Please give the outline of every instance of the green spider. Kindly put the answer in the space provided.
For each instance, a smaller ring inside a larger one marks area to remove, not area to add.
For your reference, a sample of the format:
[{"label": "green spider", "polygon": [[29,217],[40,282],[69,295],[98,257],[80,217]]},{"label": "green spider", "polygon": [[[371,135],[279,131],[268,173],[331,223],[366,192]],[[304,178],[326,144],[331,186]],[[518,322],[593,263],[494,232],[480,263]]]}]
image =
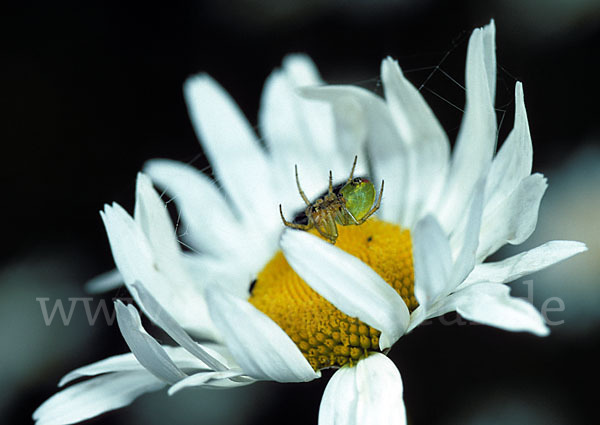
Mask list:
[{"label": "green spider", "polygon": [[300,185],[297,166],[295,166],[295,176],[299,193],[306,204],[305,214],[308,220],[308,224],[300,224],[287,221],[283,214],[281,204],[279,206],[281,218],[285,226],[305,231],[314,228],[326,239],[334,245],[338,237],[337,224],[345,226],[350,225],[359,225],[363,223],[380,208],[384,184],[383,179],[377,203],[375,200],[376,191],[374,186],[368,179],[360,177],[353,178],[354,171],[357,163],[356,155],[354,161],[350,175],[345,184],[338,190],[334,191],[332,183],[332,171],[329,172],[329,184],[328,193],[311,203],[306,196]]}]

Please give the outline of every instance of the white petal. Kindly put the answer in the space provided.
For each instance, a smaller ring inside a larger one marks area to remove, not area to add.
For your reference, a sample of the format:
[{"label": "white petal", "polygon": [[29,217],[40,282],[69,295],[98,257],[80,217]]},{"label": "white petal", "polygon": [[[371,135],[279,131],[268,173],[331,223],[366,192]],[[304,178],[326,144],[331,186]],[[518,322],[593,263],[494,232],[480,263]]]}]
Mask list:
[{"label": "white petal", "polygon": [[177,266],[180,261],[179,256],[180,252],[173,225],[170,218],[165,204],[160,198],[154,189],[151,181],[147,176],[142,173],[138,173],[136,188],[136,198],[134,214],[134,219],[140,226],[142,231],[146,237],[151,249],[154,253],[160,253],[160,255],[155,255],[155,260],[161,262],[164,266],[169,267],[172,262]]},{"label": "white petal", "polygon": [[220,255],[226,255],[238,245],[237,239],[241,233],[241,229],[229,206],[213,181],[196,169],[186,164],[168,160],[151,160],[145,164],[144,170],[156,184],[163,188],[173,199],[178,206],[184,225],[183,231],[178,231],[196,248],[205,252]]},{"label": "white petal", "polygon": [[[168,391],[169,396],[185,388],[192,387],[201,387],[205,386],[213,381],[229,380],[232,384],[235,382],[229,379],[240,376],[243,374],[241,370],[230,370],[226,371],[206,371],[193,374],[171,386]],[[235,384],[238,386],[247,385],[251,383],[251,381],[243,381]]]},{"label": "white petal", "polygon": [[[155,253],[141,228],[140,224],[134,221],[118,204],[111,206],[105,206],[105,211],[101,213],[106,228],[116,265],[123,277],[125,283],[129,288],[136,282],[140,282],[157,299],[161,299],[161,305],[185,328],[197,335],[209,338],[216,338],[215,329],[211,323],[200,286],[191,281],[185,270],[183,263],[175,253],[163,250],[161,246],[154,246]],[[144,311],[150,315],[138,297],[136,291],[131,291],[134,297]],[[167,216],[162,219],[170,220]]]},{"label": "white petal", "polygon": [[403,398],[403,386],[401,376],[392,361],[382,354],[378,353],[359,361],[355,367],[344,367],[338,370],[331,378],[324,392],[319,413],[319,425],[378,425],[382,424],[399,425],[406,425],[406,416]]},{"label": "white petal", "polygon": [[[267,80],[264,87],[259,114],[259,126],[269,149],[272,165],[277,176],[273,179],[279,193],[278,202],[282,204],[285,212],[303,209],[304,204],[297,192],[293,168],[297,164],[302,187],[308,198],[313,199],[320,195],[327,186],[329,169],[337,182],[347,178],[354,156],[358,154],[360,158],[355,175],[366,175],[365,159],[361,145],[364,140],[364,134],[356,136],[355,131],[359,132],[364,120],[359,117],[363,110],[356,111],[346,100],[331,104],[321,101],[308,99],[299,95],[298,88],[305,86],[317,86],[323,83],[313,62],[306,55],[290,55],[284,59],[282,68],[274,71]],[[345,119],[353,119],[352,124],[346,125]],[[339,119],[341,113],[344,119]],[[334,119],[333,109],[336,110]]]},{"label": "white petal", "polygon": [[496,138],[496,120],[492,95],[490,91],[493,75],[489,75],[495,58],[495,52],[490,50],[494,45],[489,42],[490,30],[493,36],[493,26],[489,26],[484,29],[476,29],[471,36],[468,48],[466,70],[466,101],[465,112],[455,147],[447,187],[439,208],[438,219],[447,233],[451,232],[464,213],[475,186],[480,179],[488,172],[495,146]]},{"label": "white petal", "polygon": [[484,61],[491,100],[493,105],[495,103],[496,81],[496,57],[495,50],[496,52],[495,37],[496,35],[495,22],[492,18],[490,23],[482,28],[483,47],[484,57]]},{"label": "white petal", "polygon": [[513,281],[523,276],[536,272],[587,250],[585,243],[570,241],[551,241],[528,251],[521,253],[498,262],[494,262],[477,265],[462,285],[462,287],[481,282],[504,283]]},{"label": "white petal", "polygon": [[[396,188],[406,188],[407,170],[407,148],[398,133],[387,105],[381,98],[364,89],[352,86],[324,86],[326,87],[308,88],[301,89],[301,93],[309,98],[322,100],[334,104],[345,99],[354,99],[363,109],[367,125],[367,146],[369,157],[372,163],[374,175],[370,175],[374,181],[385,180],[387,187]],[[385,193],[385,200],[382,204],[379,214],[384,220],[401,223],[404,216],[404,190],[392,190]]]},{"label": "white petal", "polygon": [[282,382],[298,382],[309,381],[320,376],[320,373],[315,373],[311,366],[291,339],[276,323],[245,300],[233,296],[215,287],[207,288],[206,295],[212,319],[222,335],[233,356],[246,375],[258,379]]},{"label": "white petal", "polygon": [[331,106],[321,102],[317,102],[300,97],[295,89],[304,86],[317,86],[323,83],[314,64],[307,55],[288,55],[283,62],[283,67],[274,71],[266,81],[262,96],[259,117],[261,132],[264,136],[275,164],[283,162],[288,170],[292,170],[295,163],[307,166],[309,161],[316,162],[319,167],[328,170],[330,166],[326,157],[336,153]]},{"label": "white petal", "polygon": [[347,168],[352,162],[355,155],[364,160],[357,164],[355,175],[366,175],[367,167],[362,164],[366,164],[365,157],[365,144],[368,134],[368,125],[363,107],[355,98],[341,98],[332,104],[335,123],[335,134],[337,142],[337,157],[339,157],[343,167]]},{"label": "white petal", "polygon": [[320,75],[316,66],[309,56],[302,54],[290,54],[283,59],[283,70],[285,71],[286,75],[296,88],[297,87],[319,85],[324,83]]},{"label": "white petal", "polygon": [[150,278],[147,272],[151,268],[153,254],[139,226],[127,213],[120,205],[115,204],[112,206],[105,205],[105,210],[100,213],[105,225],[114,259],[118,269],[123,278],[125,284],[130,284],[139,279],[147,285],[152,285],[154,280]]},{"label": "white petal", "polygon": [[409,154],[412,159],[408,162],[409,172],[409,181],[405,187],[407,192],[406,201],[406,215],[402,224],[409,229],[420,216],[420,211],[438,199],[442,184],[445,180],[448,164],[450,146],[445,132],[437,119],[417,89],[405,78],[396,61],[389,58],[383,61],[381,73],[387,102],[400,136],[409,147]]},{"label": "white petal", "polygon": [[454,286],[451,280],[452,260],[448,238],[434,217],[427,216],[418,222],[411,234],[412,239],[415,283],[415,296],[420,305],[426,308],[439,298],[449,293]]},{"label": "white petal", "polygon": [[[226,289],[231,293],[241,298],[247,298],[249,295],[249,284],[257,274],[252,269],[243,264],[243,256],[247,253],[236,255],[230,251],[228,258],[221,258],[204,255],[198,255],[192,254],[184,256],[184,264],[190,276],[202,287],[206,287],[212,284],[217,284],[221,287]],[[263,268],[268,259],[262,262]]]},{"label": "white petal", "polygon": [[494,252],[506,243],[519,244],[525,241],[535,229],[540,203],[547,187],[546,178],[540,174],[536,173],[525,178],[507,199],[497,208],[493,210],[486,208],[482,221],[481,232],[477,254],[478,260],[481,261]]},{"label": "white petal", "polygon": [[486,190],[486,208],[491,209],[501,208],[503,202],[514,190],[522,180],[531,174],[533,153],[532,144],[524,101],[522,83],[517,82],[515,88],[515,110],[514,127],[501,147],[494,159],[488,176]]},{"label": "white petal", "polygon": [[[424,306],[419,305],[416,309],[411,312],[411,316],[409,325],[406,333],[410,332],[422,323],[429,318],[429,314],[432,312],[430,308],[425,310]],[[437,317],[437,314],[434,316],[432,317]]]},{"label": "white petal", "polygon": [[127,344],[139,362],[155,376],[169,383],[174,383],[187,376],[175,364],[168,355],[162,346],[151,336],[146,332],[141,323],[140,317],[138,311],[131,305],[126,307],[119,299],[115,303],[118,324],[122,334]]},{"label": "white petal", "polygon": [[[387,102],[400,135],[412,147],[429,151],[435,156],[430,159],[440,166],[446,161],[449,150],[449,143],[446,135],[439,122],[419,91],[406,79],[396,61],[389,57],[382,62],[381,71]],[[423,146],[414,146],[418,144]]]},{"label": "white petal", "polygon": [[341,311],[351,317],[356,317],[367,324],[381,331],[380,346],[382,350],[391,347],[404,333],[409,323],[409,314],[407,306],[397,292],[366,264],[359,259],[320,239],[306,232],[290,230],[286,230],[281,239],[281,247],[289,264],[307,284]]},{"label": "white petal", "polygon": [[278,219],[277,208],[278,202],[271,187],[272,179],[267,158],[248,122],[235,103],[222,87],[207,75],[198,75],[187,80],[184,86],[184,92],[190,116],[199,139],[219,181],[228,193],[240,214],[260,228],[269,229],[274,220]]},{"label": "white petal", "polygon": [[[509,296],[510,288],[504,284],[486,283],[481,283],[469,286],[455,293],[443,300],[445,306],[450,306],[466,319],[507,330],[518,332],[524,331],[533,333],[539,336],[545,336],[549,334],[549,330],[545,323],[543,318],[533,305],[523,299]],[[450,311],[447,307],[443,311]]]},{"label": "white petal", "polygon": [[61,387],[74,380],[84,376],[90,376],[113,372],[136,371],[141,371],[145,370],[132,353],[128,353],[119,355],[112,356],[102,360],[76,369],[70,372],[61,379],[58,386]]},{"label": "white petal", "polygon": [[[334,126],[336,125],[332,108],[338,108],[342,105],[337,103],[330,105],[323,102],[311,100],[298,96],[298,87],[317,86],[324,84],[313,61],[306,55],[288,55],[283,62],[283,69],[290,86],[294,91],[294,98],[301,101],[294,104],[297,109],[297,124],[302,127],[304,145],[310,145],[309,150],[316,154],[315,162],[322,164],[321,168],[327,170],[332,169],[336,174],[347,168],[353,159],[354,155],[360,155],[360,151],[353,149],[349,146],[345,146],[337,139],[338,135]],[[285,141],[285,134],[281,134],[283,138]],[[276,115],[279,111],[272,111]],[[349,112],[344,107],[344,112]],[[363,171],[357,168],[357,172]]]},{"label": "white petal", "polygon": [[[262,95],[259,113],[259,127],[268,147],[273,166],[277,168],[281,174],[281,178],[277,180],[286,179],[290,181],[280,185],[280,193],[285,193],[284,186],[293,187],[293,173],[294,165],[299,163],[302,170],[314,166],[315,170],[309,170],[306,176],[312,176],[317,169],[322,167],[321,158],[317,158],[316,149],[311,138],[307,139],[304,117],[299,104],[302,100],[295,91],[295,81],[291,80],[285,69],[276,69],[266,80]],[[313,182],[303,178],[303,184],[309,196],[316,190]],[[291,206],[297,209],[301,204],[299,198],[290,192],[290,200],[297,203]],[[286,206],[290,206],[288,198],[279,201]]]},{"label": "white petal", "polygon": [[59,425],[76,423],[96,416],[108,411],[129,405],[134,399],[147,392],[155,391],[164,387],[165,383],[144,370],[144,371],[114,373],[94,378],[74,385],[54,395],[40,406],[33,414],[33,419],[36,420],[36,425]]},{"label": "white petal", "polygon": [[[153,254],[153,268],[159,271],[162,276],[168,277],[169,283],[173,288],[169,288],[175,296],[188,302],[187,307],[193,301],[194,318],[185,320],[184,325],[198,321],[210,321],[201,291],[198,286],[191,282],[188,276],[185,272],[182,260],[182,253],[169,215],[165,204],[154,189],[151,180],[142,173],[138,173],[134,219],[141,228]],[[180,311],[186,307],[183,303],[175,306],[173,310]],[[176,316],[181,319],[185,318],[185,312]]]},{"label": "white petal", "polygon": [[461,242],[457,257],[454,262],[451,280],[453,287],[458,286],[467,276],[472,270],[476,261],[476,254],[479,242],[483,208],[485,182],[482,178],[476,187],[468,211],[466,212],[464,225],[459,226],[457,231],[460,235],[454,235],[452,239],[457,236]]},{"label": "white petal", "polygon": [[93,294],[101,293],[109,291],[117,288],[123,285],[123,278],[120,273],[116,268],[98,275],[86,282],[85,287],[86,292]]},{"label": "white petal", "polygon": [[191,338],[169,313],[163,309],[160,305],[143,286],[136,283],[132,286],[138,293],[140,299],[145,307],[150,313],[151,319],[160,327],[177,343],[199,359],[206,365],[212,369],[217,371],[227,369],[227,367],[218,360],[209,354],[202,346],[191,339]]},{"label": "white petal", "polygon": [[[132,353],[128,353],[119,355],[112,356],[94,363],[80,367],[70,372],[61,379],[58,385],[63,386],[76,379],[86,376],[91,376],[114,372],[141,371],[146,370],[138,361]],[[190,369],[199,369],[206,368],[205,364],[181,347],[176,347],[162,346],[167,354],[179,368]]]}]

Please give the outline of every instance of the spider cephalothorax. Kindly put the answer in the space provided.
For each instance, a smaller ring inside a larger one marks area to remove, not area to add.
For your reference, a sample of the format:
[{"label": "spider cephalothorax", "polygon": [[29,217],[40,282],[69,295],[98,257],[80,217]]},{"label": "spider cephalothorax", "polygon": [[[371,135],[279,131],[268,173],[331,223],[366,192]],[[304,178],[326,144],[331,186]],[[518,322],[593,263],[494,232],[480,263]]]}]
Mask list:
[{"label": "spider cephalothorax", "polygon": [[314,228],[326,239],[334,245],[338,236],[337,225],[359,225],[363,223],[374,213],[379,209],[383,192],[384,182],[382,181],[379,197],[375,203],[376,192],[374,186],[368,179],[360,177],[353,178],[357,157],[355,157],[351,172],[345,184],[338,190],[334,191],[331,170],[329,174],[329,185],[327,194],[311,203],[306,196],[301,187],[299,182],[297,166],[295,166],[295,174],[298,190],[306,205],[305,214],[308,220],[308,224],[300,224],[286,221],[280,204],[280,214],[285,226],[301,230],[308,230]]}]

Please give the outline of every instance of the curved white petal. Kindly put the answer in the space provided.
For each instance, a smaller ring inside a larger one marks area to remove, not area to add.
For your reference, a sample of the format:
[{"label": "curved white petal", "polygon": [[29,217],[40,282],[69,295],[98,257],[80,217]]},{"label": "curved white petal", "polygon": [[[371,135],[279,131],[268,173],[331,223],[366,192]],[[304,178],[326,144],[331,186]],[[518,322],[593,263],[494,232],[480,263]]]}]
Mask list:
[{"label": "curved white petal", "polygon": [[147,271],[152,262],[153,254],[139,226],[119,204],[113,204],[112,206],[106,205],[104,211],[100,212],[102,218],[105,225],[113,256],[118,269],[126,285],[138,280],[142,280],[147,285],[154,285],[154,279],[150,279]]},{"label": "curved white petal", "polygon": [[[340,158],[343,167],[346,168],[352,163],[353,159],[356,155],[364,161],[365,145],[368,134],[368,126],[363,106],[355,98],[339,98],[333,105],[333,112],[335,123],[335,134],[337,142],[337,152],[336,157]],[[367,167],[357,163],[355,175],[365,175]]]},{"label": "curved white petal", "polygon": [[236,248],[241,229],[228,204],[214,182],[198,170],[186,164],[169,160],[152,160],[145,163],[144,170],[158,186],[162,187],[173,199],[178,206],[184,225],[183,231],[179,231],[183,238],[189,241],[195,248],[211,254],[226,255]]},{"label": "curved white petal", "polygon": [[514,127],[493,160],[487,180],[486,193],[486,209],[502,208],[503,201],[509,196],[522,180],[531,174],[533,154],[532,142],[525,108],[522,82],[517,82],[515,86],[515,108]]},{"label": "curved white petal", "polygon": [[206,289],[206,294],[211,316],[236,361],[241,367],[246,375],[260,380],[274,380],[280,382],[298,382],[309,381],[320,376],[320,373],[315,372],[291,339],[276,323],[245,300],[237,298],[215,287]]},{"label": "curved white petal", "polygon": [[[326,181],[328,175],[323,175],[323,170],[330,170],[341,179],[347,177],[340,173],[347,172],[355,155],[362,156],[362,143],[364,139],[364,123],[361,110],[357,110],[356,106],[351,99],[340,99],[332,104],[319,101],[315,101],[298,96],[298,88],[302,87],[323,85],[323,82],[315,65],[307,55],[288,55],[283,62],[283,68],[287,78],[293,88],[295,97],[301,99],[298,107],[302,121],[299,123],[306,134],[303,143],[311,145],[311,150],[317,154],[313,161],[317,164],[321,164],[320,171],[317,175],[325,177],[321,182]],[[361,164],[356,168],[357,175],[364,175],[366,168]],[[309,165],[303,163],[303,167]]]},{"label": "curved white petal", "polygon": [[481,283],[469,286],[457,292],[442,300],[443,307],[440,309],[445,312],[455,310],[466,319],[507,330],[517,332],[525,331],[533,333],[539,336],[545,336],[549,334],[549,330],[545,323],[543,318],[533,305],[522,299],[509,296],[510,288],[504,284],[488,283]]},{"label": "curved white petal", "polygon": [[528,251],[523,252],[498,262],[494,262],[477,265],[461,286],[465,287],[479,282],[505,283],[513,281],[523,276],[536,272],[587,250],[586,244],[574,241],[551,241]]},{"label": "curved white petal", "polygon": [[477,255],[478,260],[481,261],[507,243],[519,244],[525,241],[535,229],[540,203],[547,187],[546,178],[542,175],[536,173],[523,179],[517,187],[498,208],[492,210],[486,209],[483,215]]},{"label": "curved white petal", "polygon": [[428,314],[431,313],[431,309],[427,310],[423,306],[419,305],[416,309],[412,311],[408,328],[406,333],[409,333],[422,323],[429,318]]},{"label": "curved white petal", "polygon": [[400,374],[393,362],[383,354],[376,353],[358,362],[355,367],[342,367],[331,378],[324,392],[319,411],[319,425],[378,425],[382,424],[397,425],[403,425],[407,423],[403,397],[403,386]]},{"label": "curved white petal", "polygon": [[[420,93],[405,77],[396,61],[389,57],[382,62],[381,73],[387,102],[400,135],[410,146],[416,149],[423,149],[422,153],[429,152],[433,157],[426,157],[439,166],[433,168],[443,167],[449,152],[449,144],[446,134],[429,106]],[[419,161],[424,163],[424,157],[419,157]]]},{"label": "curved white petal", "polygon": [[[300,54],[299,53],[287,55],[283,60],[283,65],[282,67],[285,72],[286,76],[292,83],[294,87],[299,87],[323,84],[324,83],[315,64],[310,57],[304,54]],[[326,133],[326,135],[330,135],[330,133]]]},{"label": "curved white petal", "polygon": [[381,331],[380,346],[382,350],[388,348],[404,334],[409,322],[409,314],[407,306],[397,292],[366,264],[359,259],[306,232],[290,230],[286,230],[281,239],[281,247],[289,264],[304,281],[342,312],[352,317],[357,317],[367,324]]},{"label": "curved white petal", "polygon": [[[170,293],[167,284],[155,267],[154,254],[139,224],[118,204],[111,206],[105,205],[105,209],[100,213],[104,222],[114,259],[118,269],[123,278],[124,282],[128,287],[137,281],[141,282],[166,304],[173,304],[174,293]],[[131,294],[136,297],[136,293]]]},{"label": "curved white petal", "polygon": [[476,262],[476,254],[479,242],[482,218],[484,195],[485,181],[483,178],[475,188],[469,209],[466,212],[464,220],[453,235],[450,244],[458,240],[460,241],[457,247],[457,254],[455,259],[451,277],[452,286],[455,287],[461,283],[472,270]]},{"label": "curved white petal", "polygon": [[397,62],[388,57],[382,63],[381,73],[387,103],[401,138],[408,144],[410,161],[406,164],[409,168],[409,181],[404,188],[407,192],[406,199],[406,214],[402,223],[406,227],[412,227],[415,221],[419,219],[422,211],[428,206],[433,206],[445,181],[448,165],[450,145],[444,130],[418,90],[405,78]]},{"label": "curved white petal", "polygon": [[[229,257],[223,259],[206,255],[198,255],[192,254],[184,256],[184,264],[187,270],[194,280],[204,287],[206,287],[212,284],[217,284],[231,293],[241,298],[247,298],[249,295],[249,283],[253,280],[256,275],[254,268],[247,267],[243,262],[243,254],[235,255],[231,251]],[[262,267],[269,259],[265,259],[261,264]]]},{"label": "curved white petal", "polygon": [[308,195],[315,190],[313,182],[319,184],[318,191],[322,190],[323,181],[327,181],[327,171],[332,168],[336,171],[340,171],[338,167],[340,160],[335,142],[334,124],[331,105],[301,97],[297,92],[297,88],[304,86],[315,86],[323,84],[315,65],[307,55],[294,54],[284,58],[282,69],[276,69],[266,81],[262,96],[259,114],[259,125],[273,159],[273,164],[286,171],[292,178],[294,163],[306,170],[304,181]]},{"label": "curved white petal", "polygon": [[315,188],[320,178],[311,178],[317,171],[325,165],[321,163],[321,158],[317,158],[316,149],[311,138],[307,138],[304,117],[300,104],[302,100],[295,91],[296,83],[288,74],[286,69],[275,69],[267,79],[262,93],[261,104],[259,111],[259,128],[269,149],[273,167],[278,171],[279,176],[276,180],[280,194],[287,197],[278,201],[288,208],[299,208],[302,204],[297,192],[293,190],[293,172],[295,164],[300,164],[300,168],[308,171],[304,173],[308,178],[303,179],[304,190],[311,196],[320,189]]},{"label": "curved white petal", "polygon": [[184,86],[184,92],[191,120],[205,152],[220,183],[224,187],[241,216],[260,228],[268,231],[277,219],[277,209],[278,201],[272,188],[272,175],[269,169],[268,160],[248,122],[233,100],[220,85],[207,75],[203,74],[188,79]]},{"label": "curved white petal", "polygon": [[98,375],[113,372],[138,371],[146,370],[138,361],[132,353],[126,353],[124,354],[112,356],[91,364],[80,367],[70,372],[60,380],[58,386],[61,387],[72,381],[81,377]]},{"label": "curved white petal", "polygon": [[405,204],[404,203],[404,191],[400,189],[406,187],[407,177],[407,149],[397,130],[387,104],[379,97],[364,89],[352,86],[324,86],[326,87],[302,88],[301,93],[308,98],[322,100],[334,104],[345,99],[353,99],[362,107],[367,126],[367,141],[366,145],[373,168],[374,175],[370,175],[374,181],[385,180],[387,186],[396,190],[387,191],[384,195],[386,200],[382,203],[379,215],[385,220],[395,222],[403,222]]},{"label": "curved white petal", "polygon": [[[119,355],[112,356],[94,363],[80,367],[70,372],[61,379],[59,383],[59,388],[76,379],[87,376],[91,376],[114,372],[119,372],[142,371],[146,370],[131,352]],[[162,346],[167,354],[180,369],[202,369],[207,367],[206,365],[183,348],[179,347]]]},{"label": "curved white petal", "polygon": [[76,423],[96,416],[108,411],[129,405],[134,399],[147,392],[157,391],[167,385],[145,370],[139,371],[113,373],[93,378],[73,385],[59,392],[43,403],[32,415],[37,425],[59,425]]},{"label": "curved white petal", "polygon": [[356,172],[357,177],[367,175],[366,159],[362,147],[365,136],[365,125],[361,107],[350,99],[341,99],[331,104],[318,100],[308,99],[299,95],[298,88],[305,86],[317,86],[323,83],[312,61],[306,55],[291,55],[284,58],[282,69],[276,69],[267,79],[263,92],[259,114],[259,126],[269,148],[273,171],[276,175],[273,182],[277,186],[278,202],[282,204],[284,212],[289,215],[301,210],[305,207],[296,187],[293,168],[297,165],[302,187],[309,199],[316,199],[326,188],[330,169],[336,182],[346,180],[355,155],[359,156]]},{"label": "curved white petal", "polygon": [[143,286],[136,283],[132,287],[138,292],[139,298],[148,311],[151,312],[151,320],[160,327],[177,343],[199,359],[206,365],[212,369],[217,371],[227,369],[227,366],[210,354],[199,344],[192,339],[168,312],[164,310],[156,300]]},{"label": "curved white petal", "polygon": [[467,207],[469,200],[478,181],[488,172],[495,147],[496,139],[496,119],[493,103],[492,83],[495,85],[495,72],[491,73],[492,69],[495,71],[495,58],[494,43],[490,41],[495,31],[493,21],[490,25],[474,31],[469,42],[466,67],[466,101],[465,112],[453,154],[451,167],[445,192],[437,211],[438,220],[447,233],[451,233]]},{"label": "curved white petal", "polygon": [[[215,328],[211,323],[200,286],[190,280],[179,257],[180,253],[168,252],[168,245],[174,248],[173,244],[166,244],[164,248],[157,245],[152,246],[143,232],[140,224],[132,219],[123,208],[115,203],[112,207],[107,205],[101,213],[107,232],[115,262],[128,288],[136,282],[141,282],[153,296],[161,301],[161,305],[185,328],[197,335],[209,338],[216,338]],[[131,291],[133,296],[145,312],[149,314],[135,292]],[[150,203],[143,203],[142,209]],[[162,219],[171,221],[168,217],[162,217]],[[174,234],[170,237],[175,238]]]},{"label": "curved white petal", "polygon": [[[75,384],[50,398],[34,414],[34,418],[41,424],[64,424],[82,421],[107,411],[128,405],[134,398],[144,393],[157,390],[165,386],[165,382],[156,378],[144,367],[132,353],[128,353],[110,357],[74,370],[61,379],[59,387],[79,378],[97,375],[104,375]],[[171,393],[187,386],[203,386],[209,388],[226,388],[247,385],[253,383],[252,379],[241,376],[241,370],[215,371],[207,369],[207,365],[181,347],[162,346],[163,350],[178,368],[198,372],[177,382],[168,392]],[[218,355],[216,350],[206,347],[212,356]],[[206,379],[201,383],[199,377],[204,375]],[[230,378],[236,378],[233,382]]]},{"label": "curved white petal", "polygon": [[136,189],[136,197],[134,213],[134,219],[140,226],[141,230],[144,234],[151,250],[155,253],[160,253],[160,255],[155,255],[155,261],[160,263],[158,268],[165,267],[170,271],[169,269],[173,263],[173,269],[178,268],[180,260],[179,255],[180,253],[175,231],[167,210],[166,205],[160,198],[154,189],[151,181],[148,176],[140,172],[137,176]]},{"label": "curved white petal", "polygon": [[113,269],[96,276],[89,280],[85,285],[85,291],[89,293],[94,294],[106,292],[117,288],[123,285],[123,278],[120,273],[117,269]]},{"label": "curved white petal", "polygon": [[141,323],[139,314],[133,305],[125,306],[120,300],[116,300],[115,306],[118,324],[124,339],[132,352],[140,363],[149,371],[158,378],[169,383],[174,383],[187,376],[173,361],[168,355],[162,346],[151,336],[146,332]]},{"label": "curved white petal", "polygon": [[493,104],[495,103],[496,81],[496,50],[495,39],[496,33],[495,22],[492,18],[489,24],[482,28],[482,38],[483,46],[484,64],[486,71],[488,86],[492,103]]},{"label": "curved white petal", "polygon": [[[179,303],[171,309],[181,313],[176,315],[186,325],[200,323],[198,327],[211,327],[201,288],[190,279],[183,266],[182,255],[173,225],[165,204],[154,189],[150,179],[142,173],[138,173],[134,217],[135,221],[139,224],[147,242],[153,254],[153,268],[169,280],[169,284],[172,288],[165,289],[170,290]],[[182,301],[187,301],[187,310],[181,312],[183,305]],[[190,310],[193,310],[193,317],[190,318]],[[138,286],[142,286],[144,282],[138,282]]]},{"label": "curved white petal", "polygon": [[250,384],[253,381],[247,381],[235,382],[230,380],[230,378],[240,377],[243,374],[241,370],[228,370],[226,371],[205,371],[194,374],[186,378],[181,380],[169,388],[168,394],[172,395],[185,388],[194,387],[202,387],[212,383],[213,384],[218,381],[228,380],[232,385],[229,386],[241,386]]},{"label": "curved white petal", "polygon": [[440,297],[448,294],[454,288],[451,280],[452,266],[452,260],[450,248],[447,236],[437,221],[433,216],[429,215],[419,221],[411,233],[415,282],[415,296],[420,305],[426,309]]}]

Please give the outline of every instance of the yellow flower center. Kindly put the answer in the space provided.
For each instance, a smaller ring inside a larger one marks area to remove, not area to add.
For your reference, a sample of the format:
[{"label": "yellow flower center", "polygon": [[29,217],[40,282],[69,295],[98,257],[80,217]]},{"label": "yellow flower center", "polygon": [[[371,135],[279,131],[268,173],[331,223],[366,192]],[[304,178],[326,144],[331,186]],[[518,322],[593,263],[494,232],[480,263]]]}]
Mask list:
[{"label": "yellow flower center", "polygon": [[[280,250],[258,275],[250,296],[249,302],[276,322],[292,339],[315,370],[348,364],[352,366],[356,361],[369,355],[369,353],[379,351],[379,331],[354,318],[347,316],[318,294],[299,277],[288,264]],[[414,295],[414,279],[412,249],[410,232],[397,225],[375,219],[372,219],[359,226],[338,226],[339,235],[336,243],[337,247],[360,259],[367,264],[385,280],[404,300],[411,312],[418,305]]]}]

